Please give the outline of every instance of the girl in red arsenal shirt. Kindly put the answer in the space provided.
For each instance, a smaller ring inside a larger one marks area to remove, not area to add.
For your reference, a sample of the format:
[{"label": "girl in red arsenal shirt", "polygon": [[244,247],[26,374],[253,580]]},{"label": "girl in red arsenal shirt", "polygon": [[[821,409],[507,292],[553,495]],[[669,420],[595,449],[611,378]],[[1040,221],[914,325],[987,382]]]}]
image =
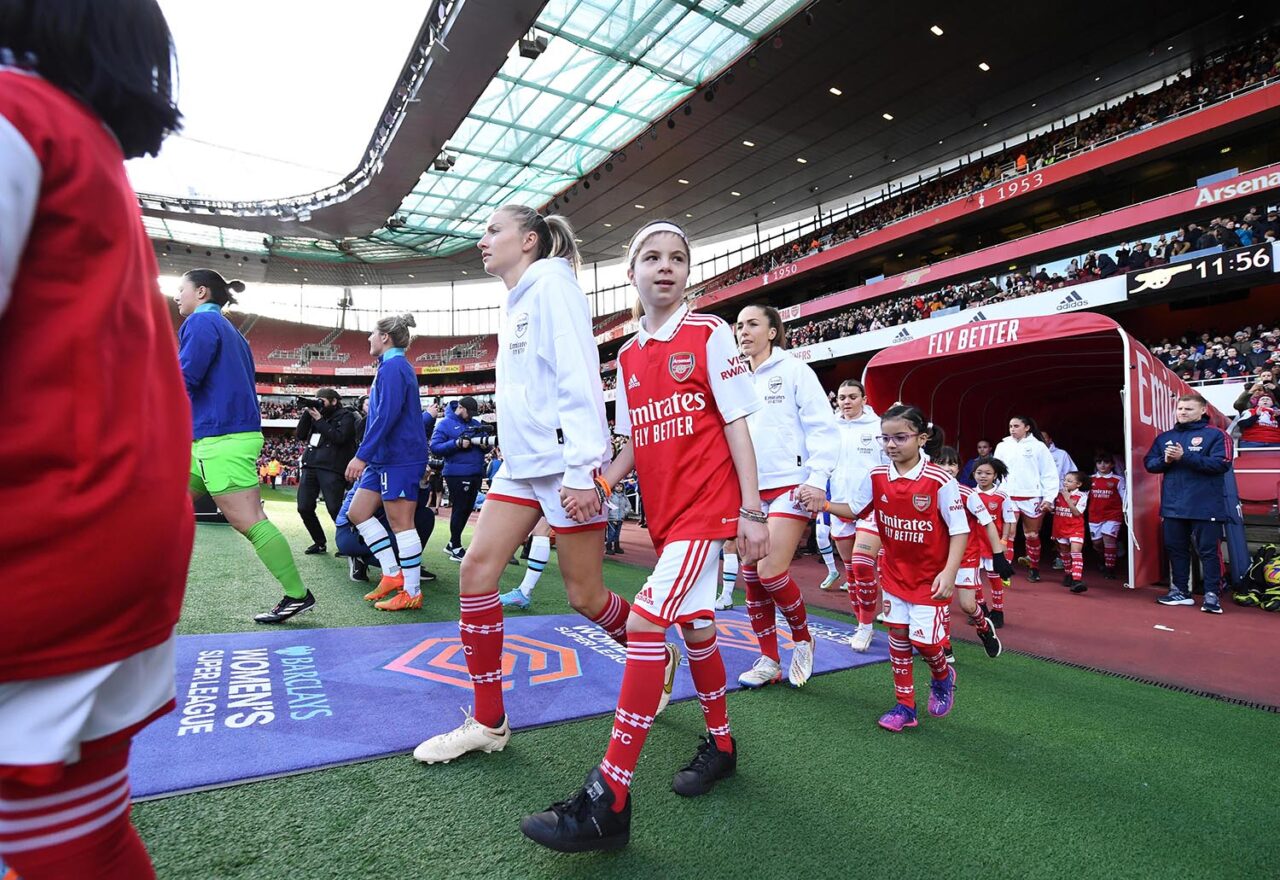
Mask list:
[{"label": "girl in red arsenal shirt", "polygon": [[885,554],[880,570],[897,704],[879,719],[880,726],[894,732],[918,725],[911,664],[913,647],[931,669],[930,715],[944,717],[954,706],[956,670],[947,664],[943,648],[949,620],[949,608],[968,540],[969,526],[956,479],[929,459],[943,446],[943,431],[914,406],[896,405],[882,414],[880,442],[885,446],[891,464],[877,466],[861,479],[849,498],[826,501],[823,491],[801,486],[799,497],[811,511],[827,510],[849,520],[874,510]]},{"label": "girl in red arsenal shirt", "polygon": [[991,456],[983,456],[976,459],[973,470],[977,493],[1002,531],[1002,541],[1006,549],[1004,553],[992,554],[989,549],[982,559],[982,567],[988,582],[991,596],[991,606],[988,615],[996,629],[1002,628],[1004,621],[1004,591],[1013,572],[1007,552],[1015,540],[1017,516],[1013,503],[999,487],[1009,472],[1003,462]]},{"label": "girl in red arsenal shirt", "polygon": [[1094,548],[1104,560],[1104,577],[1110,580],[1117,578],[1116,569],[1118,540],[1124,517],[1124,508],[1127,496],[1127,487],[1124,477],[1116,473],[1114,459],[1108,454],[1102,453],[1094,457],[1096,470],[1090,480],[1088,515],[1090,535]]},{"label": "girl in red arsenal shirt", "polygon": [[[26,880],[141,880],[155,876],[144,846],[129,821],[128,758],[132,736],[174,704],[174,640],[194,535],[194,519],[186,488],[193,429],[168,308],[157,286],[158,270],[124,166],[125,159],[156,153],[181,118],[172,98],[172,41],[163,15],[154,1],[18,0],[0,5],[0,394],[9,401],[31,399],[36,405],[13,407],[0,437],[0,563],[5,575],[0,610],[0,859]],[[75,564],[52,566],[40,547],[55,548],[59,559],[89,561],[91,580]],[[52,500],[32,513],[32,499]]]},{"label": "girl in red arsenal shirt", "polygon": [[1077,471],[1069,471],[1064,475],[1061,488],[1054,501],[1053,538],[1058,543],[1060,556],[1070,562],[1062,583],[1076,593],[1086,592],[1087,588],[1083,580],[1083,549],[1085,537],[1085,512],[1090,493],[1084,486],[1083,476]]},{"label": "girl in red arsenal shirt", "polygon": [[[996,632],[994,622],[988,617],[983,599],[982,558],[992,556],[993,550],[1003,558],[1003,545],[994,517],[976,490],[961,484],[960,491],[969,526],[969,534],[964,557],[956,580],[956,594],[961,608],[968,616],[968,621],[975,629],[989,657],[998,657],[1003,649]],[[944,446],[935,459],[936,463],[954,477],[958,477],[961,465],[958,452],[954,447]]]},{"label": "girl in red arsenal shirt", "polygon": [[708,728],[691,763],[675,775],[672,789],[689,798],[707,793],[718,780],[734,773],[737,757],[725,706],[726,672],[716,644],[714,610],[719,578],[719,554],[725,539],[735,538],[745,563],[750,564],[769,553],[769,535],[759,498],[755,458],[746,418],[762,405],[738,356],[731,331],[718,317],[690,313],[683,300],[691,261],[687,237],[677,225],[659,221],[640,228],[629,247],[629,277],[639,293],[640,330],[618,353],[616,433],[629,438],[598,481],[601,499],[634,468],[641,484],[650,533],[660,558],[632,605],[627,625],[627,659],[611,738],[602,763],[589,773],[582,789],[569,799],[522,820],[522,833],[541,844],[560,851],[615,849],[628,843],[631,808],[629,789],[642,746],[656,714],[663,686],[666,629],[681,625],[692,675]]}]

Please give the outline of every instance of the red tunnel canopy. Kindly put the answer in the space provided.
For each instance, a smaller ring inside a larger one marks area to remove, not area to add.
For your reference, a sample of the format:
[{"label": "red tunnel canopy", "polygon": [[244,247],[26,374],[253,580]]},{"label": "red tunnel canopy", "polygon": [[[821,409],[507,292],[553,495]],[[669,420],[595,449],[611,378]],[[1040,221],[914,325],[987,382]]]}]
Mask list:
[{"label": "red tunnel canopy", "polygon": [[1086,474],[1092,471],[1092,455],[1099,448],[1121,453],[1124,443],[1124,392],[1128,363],[1123,332],[1113,320],[1097,313],[1085,313],[979,322],[947,330],[883,350],[870,359],[864,374],[869,400],[878,413],[899,401],[918,406],[947,431],[948,443],[958,446],[963,457],[973,456],[976,441],[984,437],[996,442],[1007,435],[1007,421],[1014,415],[1029,416],[1053,435],[1056,445],[1068,451]]}]

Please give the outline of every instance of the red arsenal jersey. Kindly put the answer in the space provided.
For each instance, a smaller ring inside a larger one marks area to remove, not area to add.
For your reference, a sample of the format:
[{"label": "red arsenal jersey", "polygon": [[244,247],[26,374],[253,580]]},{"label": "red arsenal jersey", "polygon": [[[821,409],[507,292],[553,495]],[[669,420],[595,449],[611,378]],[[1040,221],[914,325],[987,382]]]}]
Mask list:
[{"label": "red arsenal jersey", "polygon": [[880,571],[881,583],[884,590],[910,603],[941,606],[950,604],[950,599],[939,600],[932,597],[934,579],[946,567],[951,536],[969,532],[969,526],[958,483],[948,472],[930,462],[923,453],[917,467],[905,474],[898,474],[893,464],[877,466],[864,477],[849,503],[855,511],[874,510],[885,555]]},{"label": "red arsenal jersey", "polygon": [[[1017,521],[1012,503],[1006,493],[994,488],[988,493],[978,489],[972,490],[982,503],[996,524],[998,533],[1003,537],[1004,533],[1003,524]],[[979,532],[980,536],[982,558],[990,558],[994,553],[984,529]]]},{"label": "red arsenal jersey", "polygon": [[1082,540],[1084,536],[1085,511],[1090,494],[1078,489],[1070,492],[1070,498],[1073,506],[1079,513],[1074,512],[1065,502],[1061,492],[1055,497],[1053,515],[1052,535],[1054,539]]},{"label": "red arsenal jersey", "polygon": [[1095,523],[1123,521],[1123,507],[1125,491],[1125,482],[1123,477],[1114,473],[1107,475],[1095,473],[1090,479],[1088,514],[1089,521]]},{"label": "red arsenal jersey", "polygon": [[985,527],[994,521],[992,515],[979,493],[971,487],[961,485],[959,487],[969,529],[969,535],[964,557],[961,564],[962,569],[977,567],[983,557],[991,555],[991,545]]},{"label": "red arsenal jersey", "polygon": [[683,307],[652,335],[643,328],[619,351],[615,432],[631,437],[642,498],[652,540],[659,553],[669,541],[735,538],[741,498],[739,481],[724,432],[725,424],[752,413],[762,405],[727,324],[715,316],[695,314]]},{"label": "red arsenal jersey", "polygon": [[9,195],[31,185],[38,194],[23,217],[0,209],[0,250],[26,237],[15,264],[0,257],[0,294],[12,283],[12,297],[0,309],[0,397],[10,403],[0,439],[0,682],[60,675],[110,664],[168,640],[178,619],[195,528],[187,487],[191,456],[191,417],[167,306],[157,287],[158,269],[116,139],[84,105],[38,77],[0,69],[0,191]]}]

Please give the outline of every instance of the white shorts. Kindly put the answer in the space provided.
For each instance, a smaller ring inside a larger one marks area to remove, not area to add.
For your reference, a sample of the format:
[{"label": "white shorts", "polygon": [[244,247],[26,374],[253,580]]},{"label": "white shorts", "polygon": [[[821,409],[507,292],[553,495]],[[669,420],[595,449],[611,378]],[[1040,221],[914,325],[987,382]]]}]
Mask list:
[{"label": "white shorts", "polygon": [[855,532],[863,532],[879,540],[880,536],[878,529],[878,525],[874,511],[872,511],[865,517],[857,521],[855,527]]},{"label": "white shorts", "polygon": [[551,528],[562,533],[606,528],[607,518],[604,509],[594,518],[585,524],[575,522],[563,509],[559,495],[562,484],[562,476],[551,475],[529,479],[514,479],[506,476],[505,466],[491,481],[490,490],[486,495],[486,500],[496,500],[541,510]]},{"label": "white shorts", "polygon": [[975,589],[983,582],[981,571],[981,565],[969,567],[962,567],[958,570],[955,583],[956,588]]},{"label": "white shorts", "polygon": [[832,515],[830,527],[831,531],[831,537],[834,539],[851,539],[855,536],[857,523]]},{"label": "white shorts", "polygon": [[904,625],[908,626],[910,641],[933,645],[942,643],[948,632],[950,613],[949,605],[936,606],[910,603],[885,591],[884,596],[884,620],[886,624]]},{"label": "white shorts", "polygon": [[1120,532],[1121,523],[1118,521],[1107,521],[1098,523],[1089,522],[1089,526],[1090,536],[1093,541],[1101,540],[1102,536],[1118,537]]},{"label": "white shorts", "polygon": [[171,637],[163,643],[114,663],[65,675],[0,683],[0,765],[23,766],[76,763],[80,758],[80,745],[140,728],[175,699],[175,639]]},{"label": "white shorts", "polygon": [[692,624],[696,621],[714,621],[714,605],[720,585],[719,561],[724,540],[695,540],[691,541],[674,541],[665,545],[652,572],[632,603],[632,610],[654,624],[665,627],[677,624]]},{"label": "white shorts", "polygon": [[1040,500],[1033,498],[1028,499],[1010,499],[1016,511],[1022,516],[1034,518],[1045,516],[1044,512],[1040,508]]},{"label": "white shorts", "polygon": [[[763,512],[768,516],[793,518],[808,522],[814,517],[801,505],[795,499],[795,486],[779,488],[761,490]],[[764,496],[772,496],[768,501]]]}]

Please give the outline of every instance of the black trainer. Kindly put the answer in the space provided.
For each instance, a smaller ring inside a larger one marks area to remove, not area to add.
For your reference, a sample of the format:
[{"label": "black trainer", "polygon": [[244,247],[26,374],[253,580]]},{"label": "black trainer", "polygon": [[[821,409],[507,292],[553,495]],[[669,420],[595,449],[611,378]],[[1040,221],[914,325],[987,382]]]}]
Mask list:
[{"label": "black trainer", "polygon": [[312,593],[308,590],[305,596],[300,599],[284,596],[270,612],[265,612],[254,617],[255,622],[262,624],[277,624],[282,623],[299,614],[312,609],[317,603]]},{"label": "black trainer", "polygon": [[327,554],[327,546],[324,544],[312,543],[304,552],[305,555],[322,555]]},{"label": "black trainer", "polygon": [[1081,593],[1086,592],[1088,588],[1083,580],[1073,580],[1070,586],[1071,592],[1076,593]]},{"label": "black trainer", "polygon": [[556,803],[545,811],[525,816],[521,821],[520,830],[528,838],[548,848],[562,852],[576,852],[619,849],[629,842],[631,810],[630,798],[621,811],[616,812],[611,808],[616,798],[597,766],[587,776],[583,787],[568,800]]},{"label": "black trainer", "polygon": [[708,793],[718,781],[733,775],[736,770],[736,740],[731,739],[734,751],[728,754],[720,750],[714,737],[708,734],[701,737],[694,756],[687,766],[676,773],[673,779],[672,789],[676,794],[686,797],[695,797]]},{"label": "black trainer", "polygon": [[367,564],[361,559],[354,557],[348,557],[349,579],[354,582],[367,582],[369,581]]},{"label": "black trainer", "polygon": [[1041,582],[1041,577],[1038,568],[1032,566],[1028,571],[1027,580],[1033,583]]},{"label": "black trainer", "polygon": [[1105,580],[1116,580],[1117,578],[1116,567],[1104,567],[1103,572]]},{"label": "black trainer", "polygon": [[420,579],[422,583],[429,583],[437,580],[437,576],[424,568],[420,570]]},{"label": "black trainer", "polygon": [[1002,644],[995,630],[994,623],[982,630],[978,630],[979,637],[988,656],[993,659],[998,657],[1002,651]]},{"label": "black trainer", "polygon": [[1070,587],[1073,585],[1074,581],[1069,571],[1064,573],[1062,582],[1064,587]]},{"label": "black trainer", "polygon": [[986,615],[996,629],[1002,628],[1004,624],[1004,614],[1003,610],[993,610]]}]

